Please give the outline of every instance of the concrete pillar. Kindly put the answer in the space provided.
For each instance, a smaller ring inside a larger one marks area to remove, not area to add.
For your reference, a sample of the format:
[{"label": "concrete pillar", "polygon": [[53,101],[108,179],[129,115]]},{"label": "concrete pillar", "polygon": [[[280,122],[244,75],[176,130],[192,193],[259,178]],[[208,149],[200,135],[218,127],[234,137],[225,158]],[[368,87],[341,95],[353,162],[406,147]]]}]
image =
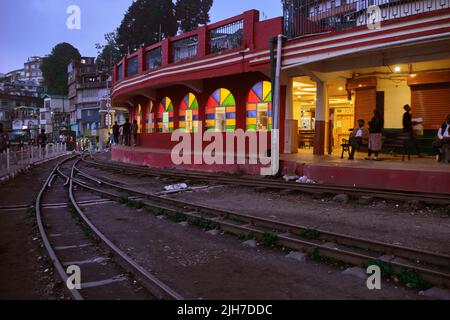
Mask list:
[{"label": "concrete pillar", "polygon": [[287,82],[285,102],[285,131],[284,148],[284,152],[289,154],[294,153],[298,153],[298,121],[293,119],[294,118],[293,109],[293,78],[289,77]]},{"label": "concrete pillar", "polygon": [[327,98],[326,87],[323,81],[317,81],[317,94],[315,122],[315,128],[314,151],[314,155],[324,155],[325,147],[325,143],[326,121],[327,117],[326,116],[326,112]]}]

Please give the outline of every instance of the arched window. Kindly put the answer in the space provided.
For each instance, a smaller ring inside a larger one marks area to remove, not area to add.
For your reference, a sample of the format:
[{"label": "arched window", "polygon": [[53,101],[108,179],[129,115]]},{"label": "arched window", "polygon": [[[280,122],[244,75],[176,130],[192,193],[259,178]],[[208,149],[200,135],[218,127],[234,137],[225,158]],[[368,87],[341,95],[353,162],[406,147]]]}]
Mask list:
[{"label": "arched window", "polygon": [[248,96],[247,100],[246,129],[252,131],[272,130],[272,92],[271,83],[267,81],[263,81],[258,83],[253,87]]},{"label": "arched window", "polygon": [[140,104],[138,104],[137,112],[136,116],[136,120],[138,125],[138,132],[136,133],[141,134],[142,132],[143,122],[142,111],[143,113],[142,108]]},{"label": "arched window", "polygon": [[210,96],[206,105],[206,130],[213,130],[217,132],[226,132],[224,131],[234,132],[236,129],[236,104],[235,99],[233,95],[229,90],[222,88],[218,89]]},{"label": "arched window", "polygon": [[174,107],[170,98],[166,97],[164,98],[163,98],[159,104],[158,109],[157,117],[158,125],[158,132],[163,133],[169,133],[173,132],[174,128]]},{"label": "arched window", "polygon": [[199,114],[199,106],[198,101],[194,94],[188,93],[183,99],[180,106],[179,113],[179,127],[180,131],[190,133],[194,132],[198,132]]},{"label": "arched window", "polygon": [[154,108],[154,104],[152,100],[151,99],[148,106],[147,121],[146,132],[147,134],[152,133],[155,131],[155,117]]}]

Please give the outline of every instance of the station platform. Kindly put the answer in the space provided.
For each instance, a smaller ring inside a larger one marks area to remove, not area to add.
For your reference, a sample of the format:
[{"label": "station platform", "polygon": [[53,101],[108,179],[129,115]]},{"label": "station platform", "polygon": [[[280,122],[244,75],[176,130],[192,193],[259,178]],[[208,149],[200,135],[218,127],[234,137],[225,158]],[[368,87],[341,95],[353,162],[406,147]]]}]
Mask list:
[{"label": "station platform", "polygon": [[[295,174],[301,176],[306,176],[318,183],[369,188],[412,191],[436,193],[448,193],[450,198],[450,164],[438,163],[431,157],[419,158],[413,155],[411,160],[402,161],[402,157],[382,154],[379,161],[370,161],[364,160],[366,155],[362,153],[356,154],[354,162],[346,159],[340,159],[340,154],[336,154],[320,156],[313,156],[311,150],[300,150],[298,154],[287,154],[281,155],[280,167],[283,174]],[[259,175],[263,166],[246,164],[242,165],[188,165],[184,164],[179,166],[174,165],[171,159],[170,149],[154,149],[135,147],[114,146],[111,153],[112,160],[131,164],[170,169],[194,170],[208,172],[221,172],[229,174],[248,174]]]}]

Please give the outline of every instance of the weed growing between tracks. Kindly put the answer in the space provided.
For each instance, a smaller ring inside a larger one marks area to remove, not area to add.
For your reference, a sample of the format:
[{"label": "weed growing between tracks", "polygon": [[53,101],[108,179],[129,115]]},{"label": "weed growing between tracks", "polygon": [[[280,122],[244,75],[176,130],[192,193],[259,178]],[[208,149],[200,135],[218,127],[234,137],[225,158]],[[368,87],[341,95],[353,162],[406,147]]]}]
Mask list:
[{"label": "weed growing between tracks", "polygon": [[129,207],[139,209],[143,209],[144,207],[145,206],[143,201],[139,200],[135,200],[131,199],[127,196],[126,195],[122,195],[117,200],[119,204],[127,205]]},{"label": "weed growing between tracks", "polygon": [[366,267],[368,267],[372,265],[378,266],[380,268],[382,276],[386,278],[390,277],[393,273],[394,271],[391,265],[388,263],[382,260],[378,259],[374,259],[367,262]]},{"label": "weed growing between tracks", "polygon": [[187,217],[183,214],[178,212],[173,212],[168,214],[168,218],[173,221],[178,223],[187,221]]},{"label": "weed growing between tracks", "polygon": [[26,215],[30,218],[35,218],[36,214],[36,209],[33,205],[32,207],[29,207],[26,211]]},{"label": "weed growing between tracks", "polygon": [[329,265],[335,266],[341,268],[346,268],[351,266],[343,261],[333,258],[324,256],[319,253],[319,249],[316,247],[315,247],[310,255],[312,259],[316,261],[320,261],[325,263]]},{"label": "weed growing between tracks", "polygon": [[266,247],[269,247],[274,246],[278,239],[278,237],[275,233],[269,232],[265,232],[267,233],[264,233],[259,241],[261,244],[262,245]]},{"label": "weed growing between tracks", "polygon": [[199,227],[202,229],[206,230],[210,230],[213,229],[212,223],[208,220],[203,218],[194,218],[191,220],[191,224]]},{"label": "weed growing between tracks", "polygon": [[299,231],[299,236],[310,240],[318,240],[320,237],[320,233],[318,230],[314,229],[307,229]]},{"label": "weed growing between tracks", "polygon": [[97,243],[98,239],[94,237],[90,229],[87,227],[85,225],[82,221],[78,215],[78,213],[75,207],[72,203],[67,204],[67,208],[72,218],[74,219],[81,229],[81,231],[84,237],[93,241]]},{"label": "weed growing between tracks", "polygon": [[251,240],[255,238],[255,236],[253,232],[246,232],[241,234],[240,234],[238,238],[241,240],[246,241]]},{"label": "weed growing between tracks", "polygon": [[404,284],[409,287],[415,288],[419,290],[426,290],[432,287],[431,283],[430,283],[424,279],[422,277],[415,269],[408,269],[402,268],[397,276],[400,281]]}]

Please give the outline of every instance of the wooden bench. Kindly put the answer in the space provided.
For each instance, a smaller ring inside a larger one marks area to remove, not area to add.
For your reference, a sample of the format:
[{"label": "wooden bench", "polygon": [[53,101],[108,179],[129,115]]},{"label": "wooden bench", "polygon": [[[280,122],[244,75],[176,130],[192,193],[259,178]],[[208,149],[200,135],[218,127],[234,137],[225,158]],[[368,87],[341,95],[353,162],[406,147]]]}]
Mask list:
[{"label": "wooden bench", "polygon": [[[402,149],[402,161],[405,161],[405,155],[408,155],[408,159],[411,160],[411,156],[409,151],[409,147],[410,133],[397,133],[393,134],[383,134],[383,143],[382,148],[386,150],[387,149],[391,149],[390,152],[395,154],[395,150],[398,148]],[[350,142],[351,132],[349,138],[350,139],[342,139],[342,145],[341,143],[342,150],[341,159],[343,159],[346,151],[350,157],[351,146]],[[364,145],[363,147],[368,147],[368,145]],[[353,132],[353,129],[348,130]]]},{"label": "wooden bench", "polygon": [[405,155],[408,155],[408,160],[411,160],[411,155],[409,151],[409,147],[410,135],[409,133],[397,133],[393,134],[384,134],[383,137],[383,149],[391,149],[390,153],[394,153],[395,155],[395,150],[398,148],[402,149],[402,161],[405,161]]}]

